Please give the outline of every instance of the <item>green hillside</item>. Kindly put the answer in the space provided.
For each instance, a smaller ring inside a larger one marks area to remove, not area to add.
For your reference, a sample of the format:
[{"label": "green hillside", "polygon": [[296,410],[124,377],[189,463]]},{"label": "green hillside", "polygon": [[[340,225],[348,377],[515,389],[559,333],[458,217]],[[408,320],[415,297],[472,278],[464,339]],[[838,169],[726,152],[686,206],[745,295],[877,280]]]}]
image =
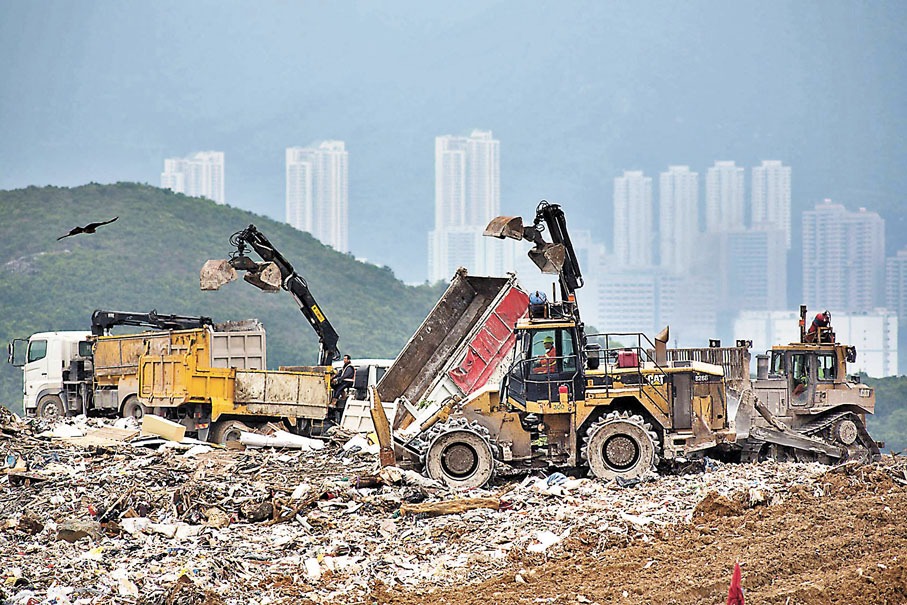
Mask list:
[{"label": "green hillside", "polygon": [[[254,223],[307,280],[311,291],[340,335],[340,349],[354,357],[394,357],[440,296],[444,286],[409,287],[396,279],[390,269],[361,263],[318,242],[312,236],[281,223],[244,211],[144,185],[124,183],[113,185],[91,184],[76,188],[34,187],[0,193],[0,343],[40,331],[89,329],[91,312],[96,309],[209,316],[218,321],[259,318],[267,330],[269,366],[312,364],[317,360],[318,339],[288,292],[265,293],[239,279],[212,293],[199,290],[199,270],[206,260],[226,258],[231,251],[229,236]],[[21,409],[21,373],[4,362],[0,367],[0,402],[17,411]],[[118,220],[91,235],[83,234],[56,241],[75,226],[119,216]]]}]

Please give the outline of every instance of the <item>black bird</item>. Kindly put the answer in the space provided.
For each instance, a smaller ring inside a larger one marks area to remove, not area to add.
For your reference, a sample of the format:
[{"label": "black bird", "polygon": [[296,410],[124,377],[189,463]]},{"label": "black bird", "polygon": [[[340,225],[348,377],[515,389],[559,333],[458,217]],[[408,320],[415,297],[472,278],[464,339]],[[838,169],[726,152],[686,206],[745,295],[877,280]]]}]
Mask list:
[{"label": "black bird", "polygon": [[111,223],[117,220],[118,216],[112,219],[102,222],[91,223],[83,227],[75,227],[67,234],[57,238],[58,241],[66,237],[72,236],[83,233],[91,234],[95,233],[96,229],[101,226]]}]

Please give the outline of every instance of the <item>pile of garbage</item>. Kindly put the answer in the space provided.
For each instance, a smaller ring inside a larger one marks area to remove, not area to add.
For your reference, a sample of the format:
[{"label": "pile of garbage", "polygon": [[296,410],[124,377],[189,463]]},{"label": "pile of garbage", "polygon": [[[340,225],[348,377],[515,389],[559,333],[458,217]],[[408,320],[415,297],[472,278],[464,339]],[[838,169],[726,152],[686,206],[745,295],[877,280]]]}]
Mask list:
[{"label": "pile of garbage", "polygon": [[820,464],[770,463],[728,466],[708,460],[702,473],[648,479],[630,486],[556,474],[530,476],[459,494],[413,471],[395,467],[379,468],[372,443],[361,435],[325,442],[321,448],[218,448],[188,440],[175,441],[139,435],[137,426],[81,417],[50,424],[5,413],[0,416],[0,574],[0,602],[17,605],[102,603],[255,603],[260,605],[305,600],[317,603],[349,602],[365,597],[377,584],[405,590],[468,584],[503,572],[532,573],[531,567],[561,553],[573,537],[596,549],[650,539],[669,525],[690,521],[699,505],[720,497],[750,506],[779,504],[795,485],[821,491],[815,479],[829,468]]}]

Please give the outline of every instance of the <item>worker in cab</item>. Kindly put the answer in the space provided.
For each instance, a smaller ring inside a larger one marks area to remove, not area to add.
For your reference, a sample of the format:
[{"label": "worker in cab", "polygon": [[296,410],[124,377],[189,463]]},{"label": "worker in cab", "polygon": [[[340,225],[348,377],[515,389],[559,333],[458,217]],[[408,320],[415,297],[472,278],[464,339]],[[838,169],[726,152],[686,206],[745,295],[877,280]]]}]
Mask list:
[{"label": "worker in cab", "polygon": [[545,350],[544,354],[536,360],[532,370],[532,374],[543,374],[556,373],[557,353],[554,343],[554,338],[551,336],[545,336],[543,340],[543,346]]}]

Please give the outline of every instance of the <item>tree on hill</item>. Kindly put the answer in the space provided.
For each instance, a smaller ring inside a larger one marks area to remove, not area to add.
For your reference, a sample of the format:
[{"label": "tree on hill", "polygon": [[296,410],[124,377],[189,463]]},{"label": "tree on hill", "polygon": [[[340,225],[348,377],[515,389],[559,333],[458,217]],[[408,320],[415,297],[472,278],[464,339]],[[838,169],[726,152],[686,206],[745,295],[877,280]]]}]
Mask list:
[{"label": "tree on hill", "polygon": [[[356,357],[395,357],[442,293],[445,285],[410,287],[397,280],[389,268],[362,263],[321,244],[309,234],[265,217],[203,199],[189,197],[145,185],[122,183],[111,185],[91,184],[75,188],[37,187],[0,192],[0,267],[0,341],[41,331],[89,329],[91,313],[96,309],[210,316],[216,321],[258,318],[267,330],[268,366],[313,364],[317,359],[318,339],[288,292],[267,294],[239,280],[213,293],[199,290],[199,270],[207,259],[226,258],[231,251],[230,235],[253,223],[264,233],[307,281],[314,296],[340,336],[340,349]],[[0,368],[0,401],[19,411],[21,404],[21,372],[4,363]],[[83,234],[56,240],[74,227],[114,216],[120,218],[91,235]]]}]

